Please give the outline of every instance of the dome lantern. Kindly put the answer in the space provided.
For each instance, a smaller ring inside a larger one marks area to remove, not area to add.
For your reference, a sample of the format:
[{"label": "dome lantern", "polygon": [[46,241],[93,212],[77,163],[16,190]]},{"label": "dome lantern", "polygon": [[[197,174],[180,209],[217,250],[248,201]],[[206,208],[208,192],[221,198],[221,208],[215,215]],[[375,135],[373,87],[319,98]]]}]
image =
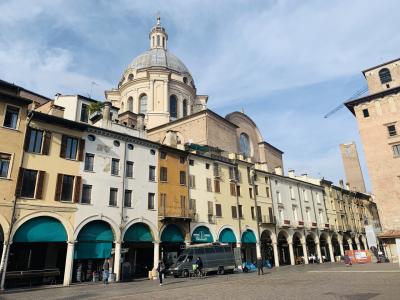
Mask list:
[{"label": "dome lantern", "polygon": [[155,49],[160,48],[165,50],[167,49],[167,45],[168,35],[166,32],[165,28],[161,26],[160,16],[158,16],[156,25],[154,26],[149,34],[150,46],[151,49]]}]

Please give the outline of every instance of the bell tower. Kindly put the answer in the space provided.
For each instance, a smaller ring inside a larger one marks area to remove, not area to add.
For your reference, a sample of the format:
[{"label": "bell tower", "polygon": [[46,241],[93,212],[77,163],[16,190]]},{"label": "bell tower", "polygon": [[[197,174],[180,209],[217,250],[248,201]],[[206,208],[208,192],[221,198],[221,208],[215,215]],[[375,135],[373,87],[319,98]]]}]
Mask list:
[{"label": "bell tower", "polygon": [[167,45],[168,35],[164,27],[162,27],[160,20],[160,16],[158,16],[156,25],[154,26],[149,34],[150,46],[151,49],[155,49],[158,48],[166,50],[167,49]]}]

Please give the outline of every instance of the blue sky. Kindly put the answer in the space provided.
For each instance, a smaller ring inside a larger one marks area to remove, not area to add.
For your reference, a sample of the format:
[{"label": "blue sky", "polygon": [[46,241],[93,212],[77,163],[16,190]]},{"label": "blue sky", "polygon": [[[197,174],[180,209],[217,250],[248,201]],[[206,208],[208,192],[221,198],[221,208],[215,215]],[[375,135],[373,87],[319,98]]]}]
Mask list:
[{"label": "blue sky", "polygon": [[182,59],[193,75],[199,94],[209,94],[209,107],[222,115],[242,108],[259,126],[265,139],[285,152],[285,169],[295,169],[298,174],[305,173],[317,177],[324,177],[337,182],[344,174],[338,144],[356,140],[366,178],[367,174],[355,119],[346,108],[325,120],[324,115],[358,90],[366,86],[361,70],[398,57],[400,45],[400,19],[398,15],[400,5],[399,1],[259,1],[253,0],[152,1],[106,0],[92,1],[29,0],[13,1],[0,0],[0,77],[51,97],[58,92],[65,94],[90,94],[92,80],[97,83],[91,94],[100,100],[104,99],[103,91],[116,86],[123,71],[135,56],[148,48],[148,34],[158,11],[169,34],[169,50]]}]

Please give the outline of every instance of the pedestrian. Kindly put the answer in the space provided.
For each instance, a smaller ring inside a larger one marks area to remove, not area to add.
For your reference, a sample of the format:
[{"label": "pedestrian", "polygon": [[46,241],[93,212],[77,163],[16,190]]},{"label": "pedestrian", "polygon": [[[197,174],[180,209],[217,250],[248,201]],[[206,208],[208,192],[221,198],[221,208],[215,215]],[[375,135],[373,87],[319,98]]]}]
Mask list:
[{"label": "pedestrian", "polygon": [[260,276],[260,271],[262,275],[264,275],[263,268],[263,262],[262,258],[258,258],[257,261],[258,276],[259,274]]},{"label": "pedestrian", "polygon": [[346,266],[352,266],[352,264],[350,256],[347,254],[345,254],[344,259]]},{"label": "pedestrian", "polygon": [[109,270],[109,261],[107,258],[104,262],[103,267],[103,284],[108,284]]},{"label": "pedestrian", "polygon": [[157,270],[159,278],[160,285],[161,287],[163,283],[163,279],[165,272],[165,265],[163,261],[161,260],[158,264]]},{"label": "pedestrian", "polygon": [[201,258],[199,257],[197,257],[195,264],[197,265],[197,269],[200,273],[200,275],[202,275],[203,267],[203,262]]}]

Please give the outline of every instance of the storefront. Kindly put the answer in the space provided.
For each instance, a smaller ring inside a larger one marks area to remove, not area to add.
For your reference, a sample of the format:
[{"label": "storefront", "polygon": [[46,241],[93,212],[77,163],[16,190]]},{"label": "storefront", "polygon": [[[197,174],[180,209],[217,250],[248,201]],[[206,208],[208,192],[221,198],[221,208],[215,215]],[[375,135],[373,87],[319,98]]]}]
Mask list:
[{"label": "storefront", "polygon": [[111,228],[109,224],[103,221],[96,220],[88,223],[79,232],[75,246],[73,276],[73,282],[79,282],[96,281],[101,280],[103,264],[106,259],[110,259],[110,267],[112,266],[111,253],[114,240],[114,236]]},{"label": "storefront", "polygon": [[29,220],[19,227],[13,237],[13,242],[10,249],[6,278],[6,287],[11,288],[21,286],[26,286],[61,283],[63,282],[67,245],[67,234],[65,229],[61,222],[56,219],[49,217],[38,217]]},{"label": "storefront", "polygon": [[[123,238],[123,246],[127,251],[123,257],[123,267],[122,269],[124,273],[122,277],[126,280],[127,273],[130,273],[130,278],[139,277],[147,277],[149,271],[153,270],[154,258],[154,252],[153,237],[150,229],[146,224],[142,223],[135,223],[128,228]],[[130,272],[126,271],[130,269]]]},{"label": "storefront", "polygon": [[213,236],[212,235],[209,229],[205,226],[199,226],[193,231],[191,239],[192,243],[196,243],[194,244],[201,243],[210,243],[214,242]]},{"label": "storefront", "polygon": [[231,229],[227,228],[224,228],[220,233],[219,238],[219,242],[228,244],[230,245],[232,249],[236,247],[236,243],[237,243],[236,237],[234,233]]},{"label": "storefront", "polygon": [[273,267],[275,264],[274,253],[272,241],[270,233],[266,229],[261,235],[261,254],[264,261],[268,261]]},{"label": "storefront", "polygon": [[173,224],[170,224],[166,226],[161,235],[161,257],[166,265],[167,268],[174,263],[177,259],[181,252],[185,246],[184,241],[184,237],[181,231],[178,226]]},{"label": "storefront", "polygon": [[255,235],[253,231],[248,229],[242,234],[241,245],[242,258],[243,262],[257,263],[255,262],[257,261],[256,246],[257,240]]},{"label": "storefront", "polygon": [[291,264],[290,257],[290,253],[288,241],[287,242],[288,237],[282,230],[278,235],[278,239],[277,243],[279,256],[279,264],[282,265],[289,265]]}]

